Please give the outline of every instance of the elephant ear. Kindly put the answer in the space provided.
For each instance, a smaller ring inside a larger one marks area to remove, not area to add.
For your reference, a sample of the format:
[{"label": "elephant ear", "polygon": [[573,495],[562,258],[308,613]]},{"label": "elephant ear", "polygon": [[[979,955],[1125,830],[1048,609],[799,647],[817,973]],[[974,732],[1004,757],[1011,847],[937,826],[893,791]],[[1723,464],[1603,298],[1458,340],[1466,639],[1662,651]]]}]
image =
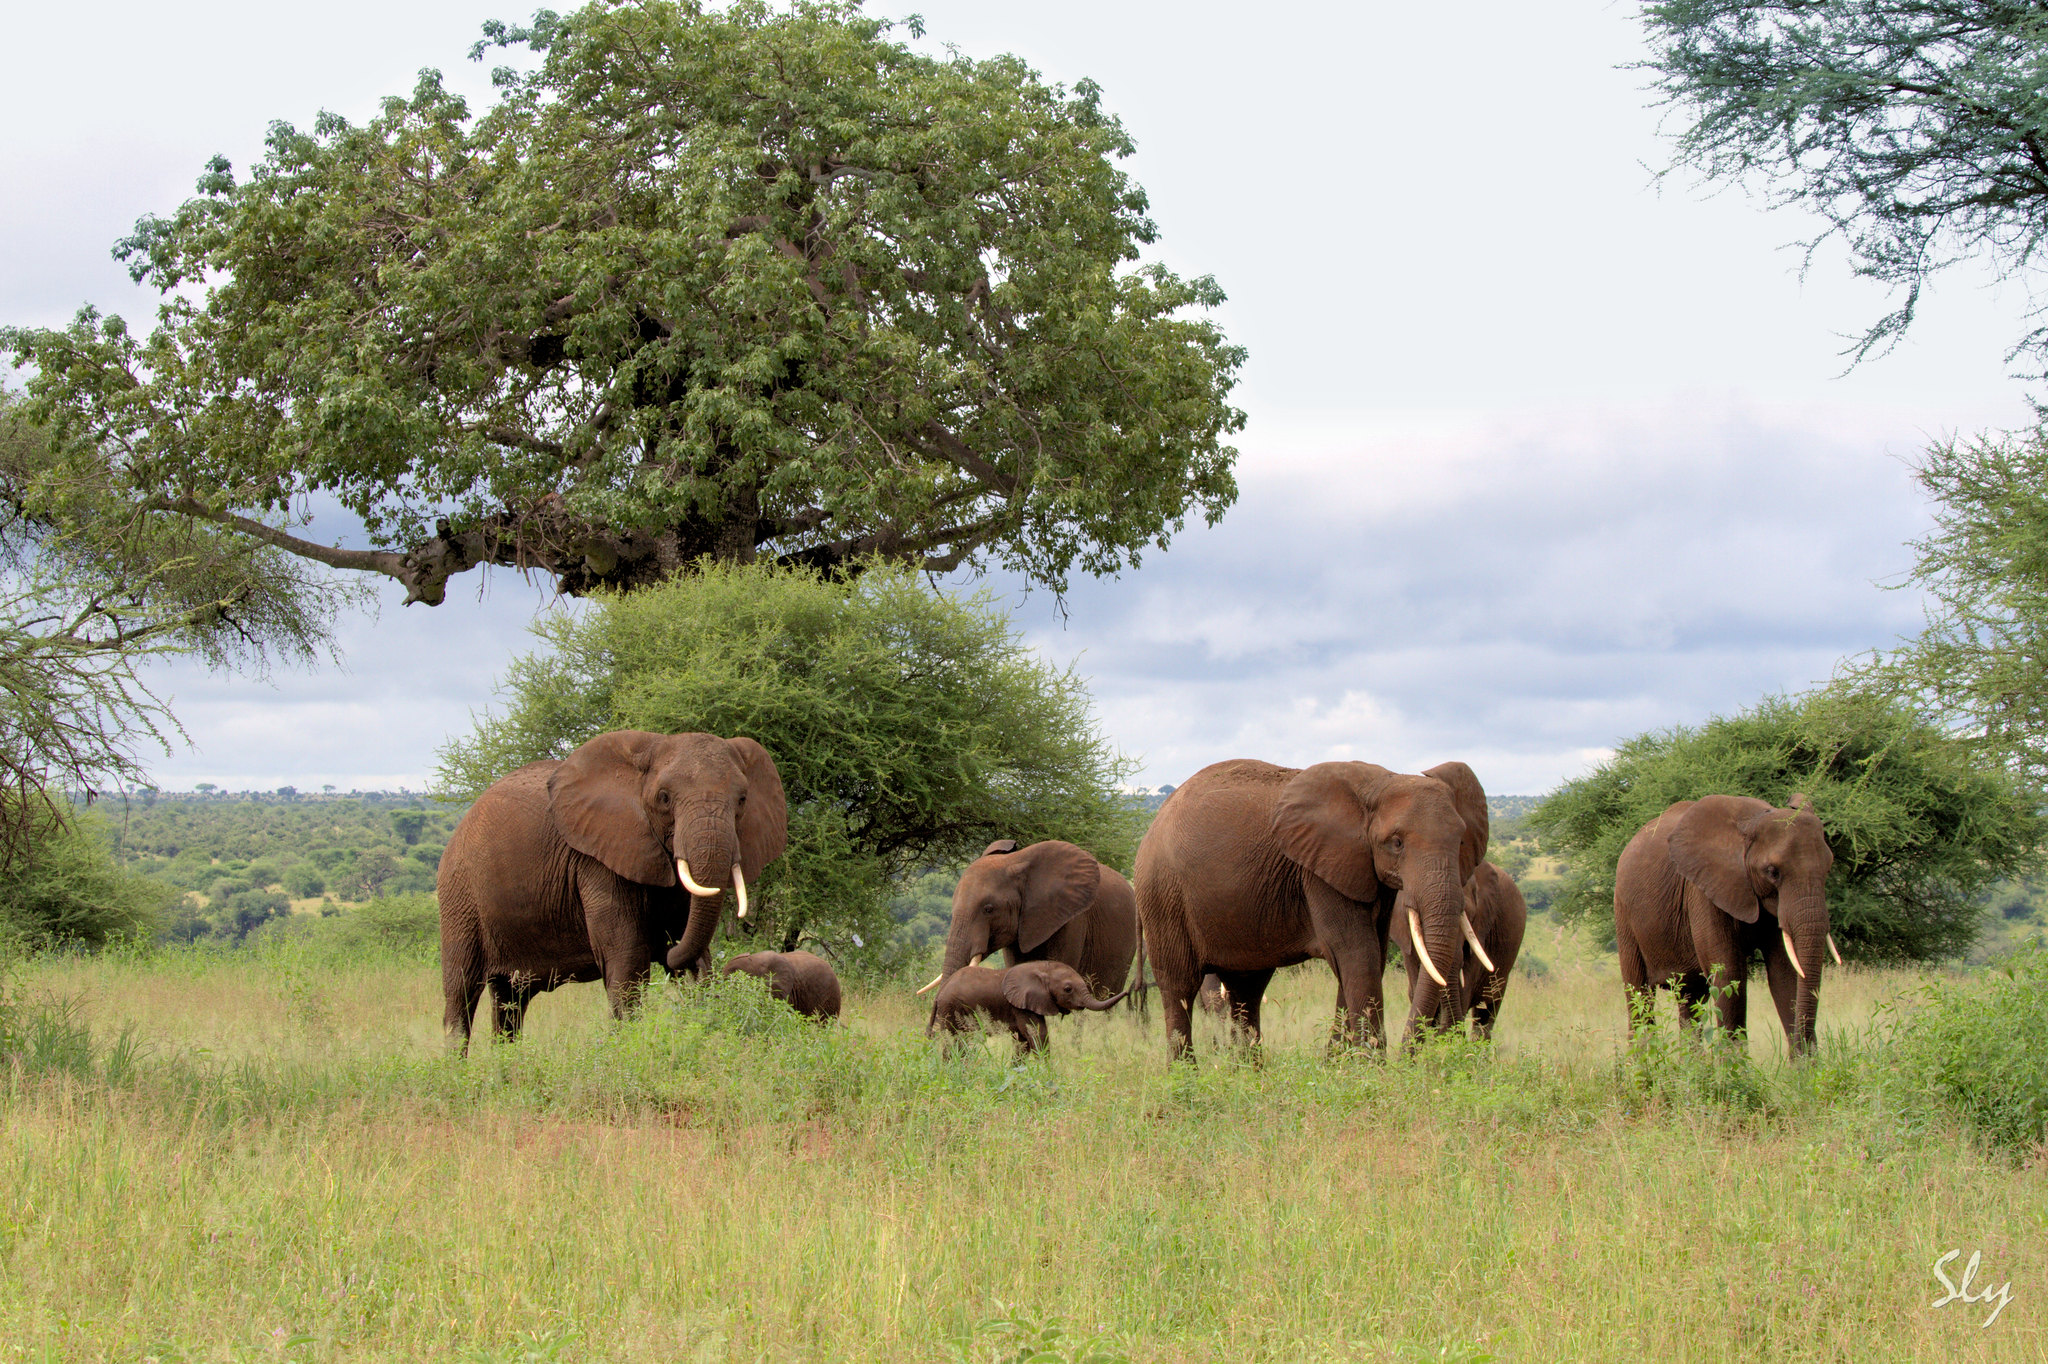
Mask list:
[{"label": "elephant ear", "polygon": [[780,857],[787,847],[787,803],[779,772],[766,750],[755,740],[743,736],[726,740],[748,781],[748,801],[738,823],[741,859],[748,875],[757,875],[764,866]]},{"label": "elephant ear", "polygon": [[1750,834],[1745,826],[1772,807],[1754,798],[1713,795],[1702,798],[1678,820],[1667,842],[1673,865],[1684,879],[1699,887],[1717,907],[1744,924],[1756,923],[1761,909],[1750,880],[1746,857]]},{"label": "elephant ear", "polygon": [[1047,1017],[1058,1012],[1046,969],[1047,963],[1025,963],[1004,972],[1001,983],[1003,995],[1012,1006]]},{"label": "elephant ear", "polygon": [[1450,788],[1455,808],[1464,822],[1466,831],[1460,851],[1461,878],[1469,880],[1485,858],[1490,834],[1490,819],[1483,787],[1468,765],[1460,761],[1450,761],[1427,770],[1422,775],[1432,778]]},{"label": "elephant ear", "polygon": [[663,736],[635,729],[602,733],[581,746],[561,762],[549,779],[550,810],[556,829],[571,848],[595,859],[626,880],[654,886],[677,886],[678,879],[660,834],[650,825],[642,798],[643,785]]},{"label": "elephant ear", "polygon": [[1014,839],[1005,838],[992,841],[984,850],[981,856],[999,855],[1015,852],[1019,846],[1018,842]]},{"label": "elephant ear", "polygon": [[1360,762],[1327,762],[1301,770],[1283,786],[1271,819],[1271,829],[1285,855],[1355,902],[1376,901],[1380,886],[1374,868],[1369,819],[1380,789],[1391,774],[1384,768]]},{"label": "elephant ear", "polygon": [[1045,840],[1011,856],[1023,864],[1024,880],[1017,946],[1019,952],[1034,951],[1059,930],[1092,905],[1101,876],[1101,864],[1093,855],[1071,843]]}]

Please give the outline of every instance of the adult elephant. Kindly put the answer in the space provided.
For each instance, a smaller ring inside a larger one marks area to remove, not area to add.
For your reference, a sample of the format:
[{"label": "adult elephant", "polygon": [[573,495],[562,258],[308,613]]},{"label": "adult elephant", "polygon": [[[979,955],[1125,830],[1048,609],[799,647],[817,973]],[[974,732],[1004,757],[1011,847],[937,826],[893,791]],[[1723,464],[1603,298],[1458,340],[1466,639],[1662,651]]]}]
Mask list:
[{"label": "adult elephant", "polygon": [[[1205,972],[1216,972],[1229,1000],[1234,1025],[1256,1040],[1263,992],[1275,969],[1313,958],[1328,960],[1338,976],[1341,1034],[1352,1041],[1384,1046],[1382,978],[1390,921],[1409,920],[1430,980],[1411,1003],[1411,1018],[1434,1018],[1463,936],[1464,884],[1485,853],[1488,828],[1484,791],[1468,766],[1452,761],[1420,774],[1400,774],[1363,762],[1329,762],[1298,770],[1253,760],[1233,760],[1206,767],[1176,789],[1160,809],[1138,852],[1135,881],[1139,915],[1161,991],[1174,1055],[1191,1053],[1190,1007]],[[1462,1016],[1463,998],[1452,995],[1453,1019]]]},{"label": "adult elephant", "polygon": [[[1475,1039],[1490,1039],[1526,929],[1527,905],[1513,879],[1491,862],[1481,862],[1465,885],[1465,938],[1459,963],[1459,987]],[[1425,976],[1412,945],[1412,932],[1404,917],[1396,915],[1392,927],[1394,940],[1400,946],[1412,1001]],[[1449,1004],[1449,992],[1439,992],[1435,1023],[1443,1031],[1455,1026]]]},{"label": "adult elephant", "polygon": [[982,856],[965,869],[956,888],[941,974],[917,993],[931,990],[959,970],[1001,950],[1009,966],[1029,961],[1053,961],[1071,966],[1101,995],[1121,993],[1138,946],[1139,928],[1132,886],[1122,875],[1073,843],[1049,840],[1022,847],[1007,839],[991,843]]},{"label": "adult elephant", "polygon": [[787,814],[781,779],[769,754],[753,739],[623,730],[598,735],[561,760],[529,763],[487,788],[457,826],[440,863],[438,881],[446,1031],[466,1049],[480,991],[491,988],[493,1035],[515,1035],[531,996],[566,982],[603,979],[614,1016],[626,1013],[657,959],[679,970],[703,957],[718,921],[723,887],[733,888],[742,917],[747,912],[746,881],[785,851]]},{"label": "adult elephant", "polygon": [[1671,986],[1679,998],[1681,1023],[1688,1027],[1711,993],[1721,1027],[1734,1032],[1746,1027],[1746,987],[1753,953],[1762,951],[1769,986],[1794,1057],[1813,1047],[1824,952],[1834,952],[1824,886],[1833,861],[1822,824],[1799,794],[1784,808],[1750,797],[1712,795],[1674,804],[1635,834],[1618,859],[1614,894],[1616,934],[1632,1033],[1657,986]]}]

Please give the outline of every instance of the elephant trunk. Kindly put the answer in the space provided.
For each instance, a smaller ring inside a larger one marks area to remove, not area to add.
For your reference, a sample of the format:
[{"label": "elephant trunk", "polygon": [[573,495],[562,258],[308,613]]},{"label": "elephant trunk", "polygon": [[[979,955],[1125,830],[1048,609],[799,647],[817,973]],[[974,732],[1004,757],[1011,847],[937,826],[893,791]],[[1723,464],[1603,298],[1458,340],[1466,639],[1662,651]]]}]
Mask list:
[{"label": "elephant trunk", "polygon": [[971,960],[977,962],[987,955],[989,950],[985,932],[975,933],[974,925],[962,924],[957,921],[949,933],[942,965],[941,980],[969,965]]},{"label": "elephant trunk", "polygon": [[1808,1053],[1815,1046],[1818,999],[1827,948],[1828,923],[1824,898],[1817,895],[1801,898],[1785,908],[1779,921],[1785,926],[1786,946],[1797,976],[1792,1023],[1787,1048],[1794,1057]]},{"label": "elephant trunk", "polygon": [[[674,847],[679,863],[687,863],[687,877],[708,888],[729,879],[737,866],[737,830],[731,822],[693,820],[687,831],[680,816],[674,832]],[[681,972],[705,953],[715,932],[722,903],[715,889],[710,896],[700,896],[685,882],[685,889],[691,892],[689,917],[682,939],[670,949],[664,961],[672,972]]]},{"label": "elephant trunk", "polygon": [[1097,1011],[1109,1010],[1130,994],[1135,985],[1134,983],[1106,1000],[1097,999],[1091,995],[1085,996],[1079,1001],[1082,1008]]},{"label": "elephant trunk", "polygon": [[1397,903],[1395,913],[1409,915],[1411,937],[1425,963],[1417,982],[1416,1016],[1437,1019],[1442,1027],[1453,1027],[1464,1017],[1464,992],[1460,985],[1464,943],[1462,920],[1466,898],[1453,866],[1413,881],[1402,897],[1407,904]]}]

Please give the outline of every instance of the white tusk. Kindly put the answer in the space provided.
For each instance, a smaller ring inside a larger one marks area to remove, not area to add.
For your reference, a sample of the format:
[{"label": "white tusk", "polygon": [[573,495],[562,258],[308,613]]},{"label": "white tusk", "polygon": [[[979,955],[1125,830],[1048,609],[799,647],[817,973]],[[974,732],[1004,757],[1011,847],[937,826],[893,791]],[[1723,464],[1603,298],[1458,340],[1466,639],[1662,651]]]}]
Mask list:
[{"label": "white tusk", "polygon": [[1826,937],[1826,944],[1837,966],[1845,965],[1841,955],[1830,933]]},{"label": "white tusk", "polygon": [[732,865],[733,884],[737,900],[737,918],[744,919],[748,914],[748,897],[740,862],[736,859]]},{"label": "white tusk", "polygon": [[1487,954],[1480,939],[1468,917],[1461,912],[1461,926],[1466,939],[1480,963],[1489,974],[1493,974],[1497,969]]},{"label": "white tusk", "polygon": [[1793,943],[1787,931],[1781,929],[1781,937],[1789,959],[1801,980],[1806,979],[1806,974],[1799,963]]},{"label": "white tusk", "polygon": [[1441,987],[1448,988],[1448,982],[1436,966],[1427,951],[1418,914],[1412,905],[1408,913],[1411,936],[1420,962],[1431,979]]},{"label": "white tusk", "polygon": [[968,965],[970,969],[977,966],[982,962],[985,954],[977,954],[970,959]]},{"label": "white tusk", "polygon": [[695,897],[706,898],[719,896],[721,892],[715,889],[707,888],[697,883],[692,876],[685,859],[679,856],[676,864],[679,877],[684,887]]},{"label": "white tusk", "polygon": [[944,978],[943,972],[926,985],[915,992],[918,996],[928,992],[940,984]]}]

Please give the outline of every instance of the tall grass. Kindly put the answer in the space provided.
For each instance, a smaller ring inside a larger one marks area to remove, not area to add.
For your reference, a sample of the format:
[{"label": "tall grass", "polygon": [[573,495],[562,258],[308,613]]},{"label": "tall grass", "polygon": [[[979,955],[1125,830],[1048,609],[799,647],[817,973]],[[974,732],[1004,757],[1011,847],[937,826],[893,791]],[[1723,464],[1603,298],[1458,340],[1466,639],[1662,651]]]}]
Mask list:
[{"label": "tall grass", "polygon": [[[1448,1039],[1386,1062],[1326,1054],[1329,972],[1305,967],[1276,979],[1260,1056],[1233,1054],[1206,1018],[1197,1067],[1168,1067],[1162,1029],[1123,1012],[1056,1023],[1051,1058],[1015,1065],[1005,1038],[949,1059],[922,1038],[923,1005],[905,990],[850,994],[846,1023],[822,1028],[789,1015],[746,978],[654,988],[634,1020],[612,1024],[596,987],[567,988],[535,1002],[524,1042],[444,1056],[432,959],[398,952],[350,967],[285,946],[258,953],[48,961],[17,977],[14,1013],[70,1030],[68,1061],[15,1050],[0,1109],[0,1358],[586,1360],[1129,1358],[1133,1360],[2037,1358],[2047,1342],[2048,1181],[1927,1103],[1908,1117],[1889,1088],[1891,1009],[1922,1017],[1921,979],[1901,972],[1830,973],[1820,1056],[1790,1068],[1769,1025],[1740,1054],[1687,1043],[1669,1023],[1633,1050],[1623,1046],[1619,983],[1594,964],[1565,963],[1511,991],[1495,1048]],[[1989,1331],[1963,1303],[1935,1310],[1934,1258],[1959,1246],[2015,1299]]]}]

